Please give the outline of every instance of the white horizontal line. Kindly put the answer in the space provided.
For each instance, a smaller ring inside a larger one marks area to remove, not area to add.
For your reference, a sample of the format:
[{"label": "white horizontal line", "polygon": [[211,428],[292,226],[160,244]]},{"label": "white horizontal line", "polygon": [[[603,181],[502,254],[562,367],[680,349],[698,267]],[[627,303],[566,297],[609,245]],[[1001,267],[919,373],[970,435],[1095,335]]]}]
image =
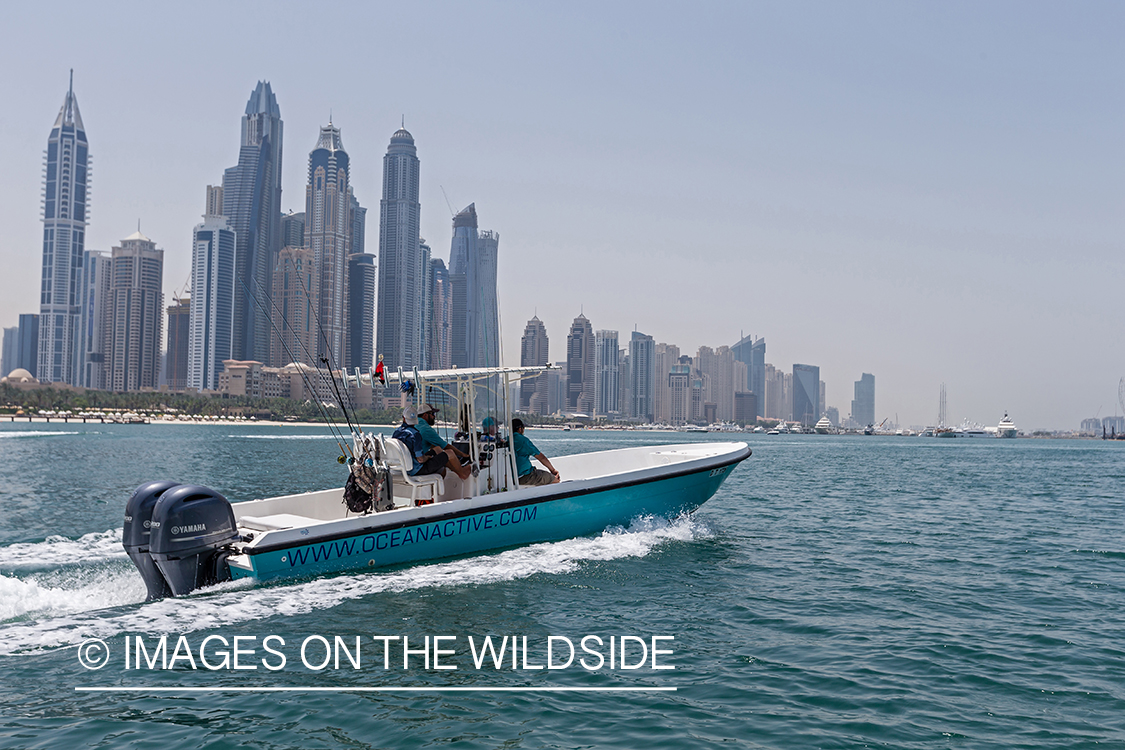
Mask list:
[{"label": "white horizontal line", "polygon": [[132,686],[128,687],[75,687],[74,690],[80,692],[169,692],[243,692],[374,692],[565,692],[677,692],[677,687],[311,687],[289,686],[227,687],[177,687],[155,686]]}]

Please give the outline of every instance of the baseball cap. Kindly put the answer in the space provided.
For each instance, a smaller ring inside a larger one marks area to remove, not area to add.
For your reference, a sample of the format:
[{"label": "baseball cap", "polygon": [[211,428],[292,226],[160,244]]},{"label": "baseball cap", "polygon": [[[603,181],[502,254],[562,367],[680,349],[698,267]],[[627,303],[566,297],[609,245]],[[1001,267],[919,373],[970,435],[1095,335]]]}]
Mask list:
[{"label": "baseball cap", "polygon": [[430,413],[436,413],[440,410],[431,404],[426,403],[418,411],[419,415]]},{"label": "baseball cap", "polygon": [[418,413],[414,406],[406,406],[402,411],[403,420],[409,425],[416,425],[418,420]]}]

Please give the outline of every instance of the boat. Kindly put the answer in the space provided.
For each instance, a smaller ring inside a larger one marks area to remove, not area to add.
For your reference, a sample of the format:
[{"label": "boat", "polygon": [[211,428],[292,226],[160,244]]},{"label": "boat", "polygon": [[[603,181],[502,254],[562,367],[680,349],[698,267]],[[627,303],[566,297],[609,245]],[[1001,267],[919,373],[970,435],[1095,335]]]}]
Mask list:
[{"label": "boat", "polygon": [[1015,438],[1017,435],[1017,429],[1007,413],[1006,411],[1003,416],[996,429],[996,436],[999,438]]},{"label": "boat", "polygon": [[[736,466],[752,454],[745,442],[713,442],[626,448],[550,458],[563,481],[541,487],[520,487],[506,428],[493,439],[476,431],[477,388],[497,391],[502,411],[494,416],[504,428],[511,424],[511,409],[503,398],[514,382],[542,374],[552,366],[477,368],[386,374],[386,385],[407,389],[413,402],[426,404],[429,391],[445,393],[455,403],[459,430],[453,442],[471,457],[472,474],[463,482],[455,474],[412,477],[407,474],[410,459],[405,446],[394,438],[352,427],[350,441],[340,445],[348,483],[332,489],[232,503],[211,488],[168,481],[151,482],[137,488],[126,506],[123,545],[145,579],[149,600],[186,595],[202,587],[230,579],[274,580],[398,565],[591,534],[645,516],[673,517],[693,511],[712,497]],[[357,373],[344,382],[371,384],[372,373]]]},{"label": "boat", "polygon": [[814,429],[817,434],[830,434],[833,430],[833,426],[826,416],[820,418],[820,420],[815,424]]}]

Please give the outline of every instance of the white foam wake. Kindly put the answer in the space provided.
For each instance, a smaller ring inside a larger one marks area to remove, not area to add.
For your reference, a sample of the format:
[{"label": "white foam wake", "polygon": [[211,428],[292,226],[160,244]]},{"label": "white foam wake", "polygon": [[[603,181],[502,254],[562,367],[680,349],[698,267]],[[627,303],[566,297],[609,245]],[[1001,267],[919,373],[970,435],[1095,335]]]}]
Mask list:
[{"label": "white foam wake", "polygon": [[[121,612],[63,612],[35,622],[15,622],[0,626],[0,655],[73,645],[89,637],[107,638],[126,633],[179,633],[213,629],[282,615],[293,616],[334,607],[344,602],[386,592],[399,592],[437,587],[482,585],[521,579],[540,574],[555,575],[572,571],[585,562],[644,556],[666,541],[685,541],[710,536],[709,530],[688,516],[673,521],[649,518],[635,520],[628,529],[614,528],[594,537],[546,543],[439,564],[422,565],[386,574],[366,573],[323,578],[290,585],[253,588],[241,583],[226,583],[183,599],[168,599]],[[107,607],[144,599],[144,588],[135,572],[136,586],[125,587],[111,581],[96,585],[82,595],[92,607]],[[62,594],[28,590],[17,593],[55,604]]]},{"label": "white foam wake", "polygon": [[336,436],[329,434],[291,435],[239,435],[235,434],[226,436],[229,438],[238,439],[284,440],[338,440]]},{"label": "white foam wake", "polygon": [[0,570],[12,570],[22,568],[45,568],[70,565],[86,565],[92,562],[126,558],[126,554],[121,544],[121,528],[87,534],[77,539],[71,539],[60,536],[49,536],[43,542],[27,543],[17,543],[0,548]]},{"label": "white foam wake", "polygon": [[42,431],[0,431],[0,439],[13,438],[28,438],[49,437],[81,434],[77,431],[56,431],[44,430]]}]

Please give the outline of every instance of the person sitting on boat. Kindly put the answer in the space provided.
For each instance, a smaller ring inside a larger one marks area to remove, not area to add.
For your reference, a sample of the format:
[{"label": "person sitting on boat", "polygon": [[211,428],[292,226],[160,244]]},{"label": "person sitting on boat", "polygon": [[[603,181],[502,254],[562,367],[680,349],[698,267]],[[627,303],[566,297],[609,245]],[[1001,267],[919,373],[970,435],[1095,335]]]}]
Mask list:
[{"label": "person sitting on boat", "polygon": [[482,422],[481,441],[494,442],[497,440],[498,426],[495,417],[487,416]]},{"label": "person sitting on boat", "polygon": [[425,449],[436,453],[443,452],[448,455],[447,466],[463,481],[467,480],[471,473],[471,467],[467,464],[462,465],[461,459],[468,459],[468,455],[441,438],[439,434],[433,429],[438,409],[430,404],[424,404],[422,408],[418,413],[418,421],[415,427],[423,440]]},{"label": "person sitting on boat", "polygon": [[419,476],[433,474],[439,474],[444,478],[446,466],[449,460],[449,454],[444,451],[426,450],[425,442],[417,427],[418,421],[418,414],[414,406],[407,406],[402,410],[403,422],[391,436],[403,443],[413,458],[413,467],[406,472],[412,476]]},{"label": "person sitting on boat", "polygon": [[[547,458],[524,434],[524,424],[520,418],[512,419],[512,445],[515,452],[517,473],[519,477],[519,484],[523,486],[536,486],[552,484],[561,481],[559,473]],[[533,468],[530,460],[533,457],[546,467],[548,471]]]}]

